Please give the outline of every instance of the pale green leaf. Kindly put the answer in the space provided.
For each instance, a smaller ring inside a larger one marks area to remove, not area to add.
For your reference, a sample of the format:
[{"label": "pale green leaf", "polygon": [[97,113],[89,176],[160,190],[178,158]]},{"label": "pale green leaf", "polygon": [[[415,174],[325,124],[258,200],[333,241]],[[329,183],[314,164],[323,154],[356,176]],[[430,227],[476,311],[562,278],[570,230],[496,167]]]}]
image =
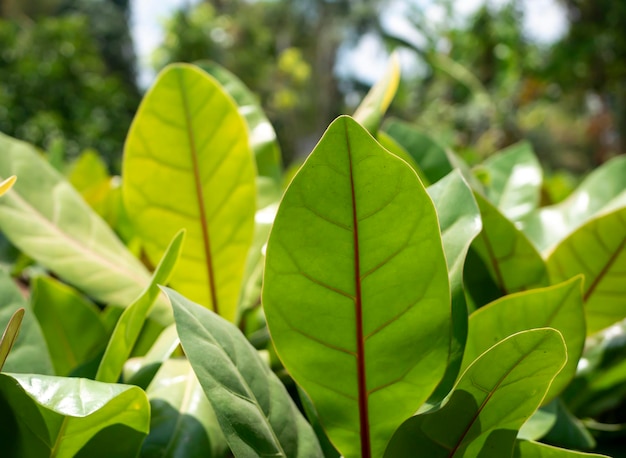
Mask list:
[{"label": "pale green leaf", "polygon": [[175,288],[193,300],[214,310],[231,321],[235,321],[244,268],[253,236],[255,208],[255,166],[248,140],[247,127],[234,102],[214,78],[196,67],[177,63],[164,69],[144,98],[135,117],[126,142],[123,166],[123,194],[125,206],[149,259],[154,264],[160,259],[174,234],[183,228],[187,230],[187,240],[171,282]]}]

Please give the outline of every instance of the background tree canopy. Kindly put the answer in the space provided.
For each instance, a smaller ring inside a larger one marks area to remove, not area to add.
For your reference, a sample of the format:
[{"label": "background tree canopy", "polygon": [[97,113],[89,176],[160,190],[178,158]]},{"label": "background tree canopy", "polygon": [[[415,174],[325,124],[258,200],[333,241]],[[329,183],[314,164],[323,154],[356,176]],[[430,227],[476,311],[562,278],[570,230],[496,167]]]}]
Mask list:
[{"label": "background tree canopy", "polygon": [[[511,0],[500,7],[487,3],[468,18],[460,21],[452,0],[399,2],[394,0],[328,1],[323,0],[191,1],[164,22],[164,39],[153,55],[152,64],[156,71],[172,61],[215,60],[240,77],[257,95],[278,133],[286,162],[307,154],[333,117],[350,111],[371,83],[347,65],[345,57],[365,40],[379,44],[380,55],[372,65],[381,66],[390,50],[401,49],[404,76],[400,92],[391,110],[435,135],[444,144],[464,152],[468,159],[478,160],[522,138],[529,138],[545,165],[581,173],[626,150],[626,36],[626,6],[621,2],[585,0],[559,0],[568,16],[569,30],[553,44],[537,43],[524,32],[522,1]],[[43,148],[73,157],[86,148],[96,148],[113,170],[117,169],[124,138],[141,94],[136,82],[137,65],[129,32],[129,11],[132,6],[128,0],[45,0],[13,1],[0,2],[0,73],[0,131],[28,140]],[[411,25],[411,34],[403,33],[388,13],[402,4],[402,21]],[[426,4],[438,3],[445,16],[437,22],[424,15]]]}]

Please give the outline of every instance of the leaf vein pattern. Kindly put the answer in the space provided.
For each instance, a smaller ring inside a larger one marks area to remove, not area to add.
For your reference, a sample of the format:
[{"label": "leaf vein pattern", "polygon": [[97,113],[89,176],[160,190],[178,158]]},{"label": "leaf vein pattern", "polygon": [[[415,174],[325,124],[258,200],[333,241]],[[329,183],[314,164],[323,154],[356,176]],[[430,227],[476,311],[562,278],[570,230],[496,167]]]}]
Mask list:
[{"label": "leaf vein pattern", "polygon": [[612,254],[596,277],[593,280],[589,288],[584,295],[584,301],[587,301],[594,292],[599,285],[602,280],[607,274],[612,266],[617,260],[621,251],[625,249],[626,243],[626,237],[624,237],[617,248]]},{"label": "leaf vein pattern", "polygon": [[306,203],[302,202],[301,207],[309,211],[319,218],[335,226],[350,232],[352,232],[352,228],[341,223],[335,221],[322,214],[316,210],[306,204]]},{"label": "leaf vein pattern", "polygon": [[397,198],[400,193],[398,187],[397,187],[394,194],[385,202],[378,208],[377,208],[366,214],[359,217],[359,222],[361,222],[381,212],[386,208]]}]

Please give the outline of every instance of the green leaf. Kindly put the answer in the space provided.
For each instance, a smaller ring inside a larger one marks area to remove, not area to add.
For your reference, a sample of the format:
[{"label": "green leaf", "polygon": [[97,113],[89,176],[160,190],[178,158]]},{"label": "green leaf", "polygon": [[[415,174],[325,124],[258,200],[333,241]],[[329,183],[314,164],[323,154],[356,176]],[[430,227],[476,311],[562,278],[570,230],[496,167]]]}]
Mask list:
[{"label": "green leaf", "polygon": [[151,407],[150,433],[143,444],[141,454],[142,458],[154,457],[165,458],[172,457],[199,458],[223,456],[228,448],[212,408],[205,395],[189,362],[183,359],[170,359],[163,364],[148,388],[147,393]]},{"label": "green leaf", "polygon": [[626,317],[626,283],[623,276],[626,271],[626,207],[619,210],[599,216],[589,221],[572,233],[556,247],[547,260],[548,271],[552,282],[557,282],[580,273],[585,275],[583,294],[587,324],[587,334],[590,335],[619,321]]},{"label": "green leaf", "polygon": [[[474,241],[472,246],[482,259],[496,284],[503,294],[511,293],[548,285],[548,277],[545,262],[539,253],[522,232],[493,205],[479,193],[475,193],[475,197],[481,212],[483,227],[482,232]],[[571,278],[574,274],[566,278]]]},{"label": "green leaf", "polygon": [[546,434],[542,440],[550,443],[569,448],[587,450],[594,449],[597,443],[580,419],[573,415],[559,398],[556,400],[557,410],[557,419],[552,429]]},{"label": "green leaf", "polygon": [[202,61],[194,63],[216,79],[237,104],[239,112],[244,118],[248,127],[250,145],[254,153],[259,177],[267,177],[280,186],[282,179],[282,173],[283,169],[280,149],[275,131],[262,109],[258,97],[251,92],[239,78],[217,63],[209,61]]},{"label": "green leaf", "polygon": [[529,142],[522,142],[511,146],[492,156],[483,163],[483,168],[487,171],[489,183],[486,187],[486,196],[507,218],[513,221],[518,221],[538,207],[542,181],[542,171],[541,166],[535,155]]},{"label": "green leaf", "polygon": [[437,213],[448,267],[451,295],[452,325],[452,335],[448,366],[444,377],[431,401],[439,401],[446,396],[456,381],[461,366],[468,329],[468,313],[463,284],[463,271],[465,259],[471,242],[480,233],[482,225],[479,210],[470,188],[459,171],[455,170],[427,189],[430,196],[433,200]]},{"label": "green leaf", "polygon": [[600,213],[605,213],[611,210],[626,206],[626,161],[626,156],[617,156],[592,172],[579,186],[572,195],[559,204],[542,208],[531,214],[521,222],[522,229],[542,253],[549,253],[561,241],[575,230]]},{"label": "green leaf", "polygon": [[463,360],[463,368],[467,367],[477,358],[494,344],[515,333],[529,329],[547,327],[554,328],[561,333],[567,348],[568,362],[552,384],[543,402],[551,401],[566,387],[575,375],[578,361],[582,353],[585,341],[585,320],[582,301],[582,277],[580,275],[557,285],[505,296],[474,312],[469,319],[469,335]]},{"label": "green leaf", "polygon": [[517,432],[539,406],[552,381],[567,361],[565,345],[559,332],[548,327],[520,332],[506,338],[481,355],[462,375],[448,401],[441,409],[429,414],[412,417],[399,428],[386,451],[385,456],[390,458],[413,457],[418,453],[429,458],[476,457],[500,457],[511,456]]},{"label": "green leaf", "polygon": [[[101,383],[85,379],[25,374],[0,374],[0,416],[6,423],[1,434],[3,441],[3,452],[12,451],[9,455],[33,458],[68,458],[76,456],[107,457],[114,449],[118,452],[115,456],[135,456],[148,430],[150,414],[148,400],[144,392],[137,387]],[[115,431],[114,442],[117,448],[110,442],[113,437],[107,437],[107,430]],[[89,450],[88,454],[78,454],[86,445]],[[17,430],[14,435],[7,434],[13,427]]]},{"label": "green leaf", "polygon": [[162,331],[148,352],[142,357],[131,358],[125,363],[123,373],[123,379],[126,383],[136,385],[146,389],[161,366],[174,352],[180,343],[176,329],[175,322]]},{"label": "green leaf", "polygon": [[397,53],[393,53],[390,58],[385,74],[370,90],[353,115],[354,119],[362,125],[371,135],[376,135],[384,115],[391,103],[397,91],[400,80],[400,65],[399,58]]},{"label": "green leaf", "polygon": [[431,183],[435,183],[453,170],[453,166],[445,149],[429,136],[421,132],[410,124],[393,119],[386,122],[383,130],[399,143],[413,158]]},{"label": "green leaf", "polygon": [[23,308],[18,308],[13,314],[5,328],[1,338],[0,339],[0,372],[1,372],[5,362],[16,340],[23,320],[25,309]]},{"label": "green leaf", "polygon": [[559,399],[556,399],[538,409],[524,424],[518,433],[517,439],[534,440],[538,440],[545,436],[554,426],[557,420],[557,412]]},{"label": "green leaf", "polygon": [[[130,303],[149,282],[149,272],[126,248],[107,225],[85,202],[77,191],[28,144],[0,134],[0,177],[15,175],[20,177],[11,191],[0,200],[0,228],[10,241],[22,251],[55,273],[61,278],[99,301],[124,306]],[[171,313],[165,300],[161,298],[152,317],[164,326],[171,322]]]},{"label": "green leaf", "polygon": [[446,368],[450,342],[450,296],[446,264],[435,209],[431,200],[415,174],[407,164],[382,148],[362,127],[349,117],[341,117],[333,122],[292,182],[281,203],[268,243],[263,295],[263,303],[269,327],[278,355],[291,375],[310,397],[333,444],[345,457],[380,456],[393,431],[426,400],[442,377]]},{"label": "green leaf", "polygon": [[94,358],[103,351],[106,345],[108,334],[99,316],[97,307],[70,287],[50,277],[38,276],[32,282],[33,293],[31,303],[33,311],[39,322],[49,350],[56,375],[64,376],[70,374],[72,370]]},{"label": "green leaf", "polygon": [[415,160],[395,139],[385,132],[379,130],[376,135],[377,141],[388,151],[405,161],[416,173],[424,186],[428,186],[430,183],[428,179]]},{"label": "green leaf", "polygon": [[178,64],[169,66],[160,73],[155,84],[142,101],[127,138],[123,166],[123,193],[125,206],[141,240],[148,258],[154,263],[161,258],[171,238],[182,228],[187,229],[187,240],[171,282],[173,286],[196,302],[212,309],[231,321],[235,321],[243,273],[254,230],[255,202],[255,167],[249,145],[246,125],[233,101],[215,79],[192,65]]},{"label": "green leaf", "polygon": [[101,361],[95,378],[99,381],[112,383],[117,381],[123,369],[124,364],[130,355],[133,348],[136,343],[151,307],[160,293],[159,285],[167,283],[174,270],[182,250],[185,231],[181,230],[175,236],[170,243],[156,269],[149,284],[139,297],[131,305],[126,308],[117,323]]},{"label": "green leaf", "polygon": [[593,454],[559,448],[540,443],[523,440],[516,441],[513,458],[610,458],[604,455]]},{"label": "green leaf", "polygon": [[22,293],[13,280],[4,270],[0,268],[0,329],[5,329],[15,312],[21,309],[25,310],[19,334],[3,366],[4,372],[39,373],[48,375],[54,373],[52,364],[46,343],[40,327]]},{"label": "green leaf", "polygon": [[205,308],[193,303],[173,290],[165,289],[172,303],[176,324],[183,348],[216,415],[226,439],[235,456],[240,457],[272,456],[290,458],[308,458],[323,457],[315,434],[289,396],[283,384],[261,359],[256,351],[235,326]]}]

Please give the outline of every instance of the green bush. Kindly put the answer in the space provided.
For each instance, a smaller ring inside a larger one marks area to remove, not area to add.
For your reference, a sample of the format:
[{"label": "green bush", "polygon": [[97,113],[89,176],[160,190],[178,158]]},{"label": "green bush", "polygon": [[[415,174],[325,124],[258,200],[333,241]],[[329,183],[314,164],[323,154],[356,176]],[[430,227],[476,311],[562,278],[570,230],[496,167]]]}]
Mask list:
[{"label": "green bush", "polygon": [[[168,66],[145,96],[126,139],[122,178],[109,177],[93,155],[81,158],[68,179],[60,174],[28,144],[0,135],[0,177],[18,179],[0,200],[0,228],[8,239],[35,263],[15,282],[6,271],[0,277],[0,326],[9,323],[0,347],[4,364],[0,379],[1,436],[9,456],[338,457],[585,457],[584,449],[623,457],[624,354],[623,323],[626,313],[626,160],[620,156],[590,174],[568,198],[549,207],[540,207],[543,183],[541,166],[527,143],[515,144],[472,169],[415,126],[391,118],[380,124],[398,86],[398,64],[394,59],[385,78],[374,87],[353,116],[336,118],[285,190],[275,133],[249,92],[234,76],[211,64]],[[21,331],[8,353],[22,318]]]}]

